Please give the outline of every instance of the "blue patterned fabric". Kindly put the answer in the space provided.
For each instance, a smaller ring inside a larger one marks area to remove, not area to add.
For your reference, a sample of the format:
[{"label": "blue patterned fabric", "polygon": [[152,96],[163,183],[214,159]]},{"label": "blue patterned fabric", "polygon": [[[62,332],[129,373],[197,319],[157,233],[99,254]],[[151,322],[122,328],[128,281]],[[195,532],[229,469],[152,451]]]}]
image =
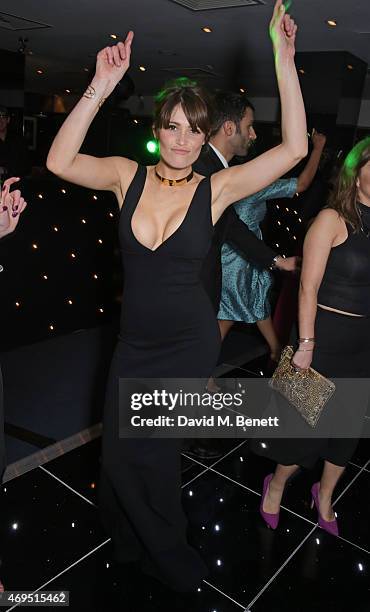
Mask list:
[{"label": "blue patterned fabric", "polygon": [[[222,248],[222,292],[218,319],[222,320],[243,321],[247,323],[251,323],[268,318],[270,314],[270,306],[268,295],[272,282],[272,274],[266,270],[259,270],[251,264],[237,251],[233,249],[231,245],[225,243]],[[266,214],[266,201],[271,199],[292,198],[297,191],[297,178],[290,179],[280,179],[259,192],[234,204],[234,208],[242,221],[262,240],[260,225]]]}]

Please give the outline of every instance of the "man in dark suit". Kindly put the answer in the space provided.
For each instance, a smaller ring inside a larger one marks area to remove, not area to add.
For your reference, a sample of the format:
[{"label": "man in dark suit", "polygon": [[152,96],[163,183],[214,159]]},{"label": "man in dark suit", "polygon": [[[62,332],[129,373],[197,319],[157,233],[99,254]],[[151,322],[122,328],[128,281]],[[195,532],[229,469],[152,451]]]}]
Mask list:
[{"label": "man in dark suit", "polygon": [[[204,176],[209,176],[216,172],[228,167],[228,163],[235,156],[245,156],[250,146],[257,137],[253,127],[254,117],[254,107],[244,95],[228,92],[220,92],[214,97],[215,113],[213,127],[209,142],[204,148],[193,168],[196,172]],[[222,245],[226,242],[230,243],[258,268],[267,269],[279,269],[287,271],[294,271],[297,264],[297,257],[284,258],[271,249],[250,230],[244,222],[240,220],[233,207],[229,206],[214,227],[214,234],[211,247],[203,265],[201,276],[205,288],[212,302],[216,315],[219,311],[222,283],[222,274],[221,253]],[[189,444],[186,452],[201,459],[215,459],[223,454],[215,440],[197,440],[189,440]]]},{"label": "man in dark suit", "polygon": [[[253,106],[244,95],[228,92],[221,92],[215,95],[215,119],[209,143],[204,148],[193,168],[199,174],[208,176],[227,167],[232,158],[237,155],[245,156],[250,146],[257,137],[253,128],[254,116],[254,110]],[[232,206],[229,206],[215,226],[212,244],[203,266],[201,277],[205,288],[213,304],[216,314],[218,313],[221,293],[222,281],[221,250],[223,243],[229,242],[244,254],[245,258],[259,268],[266,269],[279,269],[292,272],[296,267],[297,257],[284,258],[279,255],[259,239],[255,235],[238,216]]]}]

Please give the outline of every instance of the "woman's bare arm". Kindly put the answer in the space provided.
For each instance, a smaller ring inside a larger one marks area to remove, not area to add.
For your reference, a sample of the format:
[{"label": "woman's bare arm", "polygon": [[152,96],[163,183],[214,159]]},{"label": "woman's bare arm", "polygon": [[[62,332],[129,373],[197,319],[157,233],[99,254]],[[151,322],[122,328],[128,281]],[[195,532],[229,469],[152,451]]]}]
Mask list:
[{"label": "woman's bare arm", "polygon": [[275,65],[280,95],[282,114],[282,143],[251,161],[241,165],[220,171],[212,176],[212,183],[214,218],[218,219],[226,207],[239,200],[259,191],[270,184],[283,175],[307,155],[307,135],[306,118],[303,100],[294,60],[295,48],[295,40],[297,28],[290,16],[285,14],[285,9],[282,0],[277,0],[270,26],[270,34],[272,39],[275,58]]},{"label": "woman's bare arm", "polygon": [[122,157],[112,157],[98,158],[93,156],[80,154],[80,149],[90,126],[105,99],[109,96],[129,68],[133,33],[129,32],[124,43],[120,42],[113,47],[107,47],[98,53],[97,58],[95,75],[88,89],[64,122],[53,142],[47,158],[47,166],[50,171],[63,179],[82,186],[94,189],[114,191],[120,201],[122,188],[130,182],[137,166],[136,162]]},{"label": "woman's bare arm", "polygon": [[[299,293],[299,338],[315,338],[315,323],[317,311],[317,296],[325,271],[329,254],[338,236],[343,230],[343,224],[337,212],[331,209],[325,209],[319,213],[307,233],[304,244],[302,268]],[[306,352],[295,352],[294,363],[305,370],[311,364],[313,353],[310,349],[314,348],[314,342],[301,343],[300,348]]]}]

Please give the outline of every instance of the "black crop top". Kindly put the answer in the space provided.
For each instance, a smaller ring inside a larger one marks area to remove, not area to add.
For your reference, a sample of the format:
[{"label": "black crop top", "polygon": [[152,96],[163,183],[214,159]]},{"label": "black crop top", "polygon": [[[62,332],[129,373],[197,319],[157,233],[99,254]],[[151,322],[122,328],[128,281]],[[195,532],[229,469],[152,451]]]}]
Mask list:
[{"label": "black crop top", "polygon": [[345,242],[331,249],[328,259],[326,268],[318,294],[318,303],[339,310],[359,315],[370,316],[370,207],[358,202],[359,211],[361,216],[363,230],[355,232],[351,226],[346,223],[348,237]]}]

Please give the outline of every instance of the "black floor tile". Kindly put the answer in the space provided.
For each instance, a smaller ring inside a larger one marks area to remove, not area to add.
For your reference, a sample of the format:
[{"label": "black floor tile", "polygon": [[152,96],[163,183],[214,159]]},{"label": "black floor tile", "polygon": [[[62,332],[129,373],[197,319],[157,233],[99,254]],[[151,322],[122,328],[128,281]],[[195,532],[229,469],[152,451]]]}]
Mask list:
[{"label": "black floor tile", "polygon": [[191,542],[203,555],[211,571],[209,582],[217,587],[241,604],[247,604],[265,584],[314,526],[299,518],[287,513],[283,516],[282,528],[275,532],[266,527],[259,514],[260,497],[235,485],[223,477],[209,471],[183,490],[183,498],[190,525],[189,537]]},{"label": "black floor tile", "polygon": [[362,612],[368,612],[370,597],[370,560],[368,555],[348,544],[317,529],[309,538],[284,569],[276,578],[251,608],[251,612]]},{"label": "black floor tile", "polygon": [[[216,383],[218,383],[222,387],[223,383],[223,379],[230,379],[230,384],[234,378],[236,383],[238,379],[249,378],[264,378],[264,371],[259,367],[256,369],[248,364],[242,367],[236,367],[229,364],[231,369],[226,372],[216,379]],[[226,366],[227,364],[223,364]]]},{"label": "black floor tile", "polygon": [[194,467],[194,463],[195,463],[190,457],[186,456],[186,448],[182,453],[181,459],[182,473],[183,475],[188,473]]},{"label": "black floor tile", "polygon": [[[97,439],[81,446],[51,461],[44,465],[46,469],[59,478],[82,495],[96,504],[99,479],[101,444],[101,439]],[[203,468],[186,457],[182,457],[182,476],[183,482],[187,482],[201,472]]]},{"label": "black floor tile", "polygon": [[[259,456],[249,450],[249,444],[247,443],[216,465],[214,469],[258,493],[262,493],[263,480],[266,475],[273,472],[276,464],[268,458]],[[287,483],[282,502],[283,506],[315,523],[317,522],[317,514],[310,508],[311,502],[311,496],[310,491],[312,484],[320,479],[322,469],[322,465],[319,461],[313,470],[299,469]],[[348,465],[335,490],[334,500],[338,497],[358,472],[358,467]]]},{"label": "black floor tile", "polygon": [[[194,456],[190,458],[195,462],[198,462],[204,466],[207,467],[215,466],[215,469],[217,469],[217,465],[224,460],[224,457],[231,453],[236,449],[240,447],[245,444],[245,440],[238,438],[240,439],[224,438],[226,439],[216,438],[211,441],[207,440],[207,449],[208,447],[208,443],[213,450],[218,450],[221,456],[217,459],[214,458],[210,459]],[[188,453],[186,449],[183,451],[185,455]]]},{"label": "black floor tile", "polygon": [[60,456],[44,465],[43,467],[62,480],[82,495],[95,503],[96,503],[97,492],[100,464],[101,438],[98,438]]},{"label": "black floor tile", "polygon": [[[279,528],[274,532],[265,526],[259,514],[260,495],[263,477],[274,469],[274,462],[250,452],[248,440],[237,448],[241,440],[224,440],[224,452],[233,451],[202,475],[204,467],[182,456],[183,500],[189,523],[189,539],[204,557],[212,573],[207,581],[222,593],[205,584],[192,602],[176,595],[132,566],[113,565],[110,543],[105,545],[71,568],[74,563],[86,555],[107,539],[100,526],[97,509],[69,490],[40,468],[11,481],[4,486],[0,527],[2,564],[0,574],[7,589],[29,590],[37,588],[64,570],[70,568],[47,586],[48,590],[66,589],[71,592],[70,610],[78,612],[236,612],[251,602],[314,527],[317,517],[309,508],[311,484],[319,478],[320,465],[313,471],[300,471],[288,483],[283,503],[291,511],[309,519],[312,523],[282,508]],[[251,608],[251,612],[353,612],[365,612],[369,594],[369,554],[316,528],[313,534]],[[336,498],[352,482],[335,506],[342,537],[370,552],[370,541],[368,523],[370,495],[370,473],[350,464],[336,490]],[[97,476],[99,467],[100,441],[95,440],[46,464],[47,469],[87,498],[95,502]],[[221,472],[221,477],[211,469]]]},{"label": "black floor tile", "polygon": [[273,362],[270,360],[268,351],[266,353],[257,358],[245,363],[241,365],[241,369],[245,369],[254,373],[258,376],[261,375],[268,376],[273,366]]},{"label": "black floor tile", "polygon": [[37,588],[64,568],[106,539],[99,522],[97,510],[40,469],[36,469],[7,483],[3,488],[1,503],[0,539],[1,543],[1,576],[7,590],[28,590]]},{"label": "black floor tile", "polygon": [[70,602],[69,611],[74,612],[141,612],[216,612],[236,612],[242,609],[205,584],[201,585],[201,591],[189,597],[174,593],[153,579],[141,573],[135,566],[127,564],[118,566],[112,563],[111,557],[112,553],[110,544],[107,544],[48,585],[49,590],[68,590],[70,594]]},{"label": "black floor tile", "polygon": [[362,467],[370,460],[370,438],[365,438],[360,440],[356,450],[351,460],[354,463]]},{"label": "black floor tile", "polygon": [[350,541],[365,549],[370,553],[370,528],[369,524],[370,510],[370,472],[363,470],[345,493],[338,501],[335,506],[335,510],[338,516],[340,535]]}]

